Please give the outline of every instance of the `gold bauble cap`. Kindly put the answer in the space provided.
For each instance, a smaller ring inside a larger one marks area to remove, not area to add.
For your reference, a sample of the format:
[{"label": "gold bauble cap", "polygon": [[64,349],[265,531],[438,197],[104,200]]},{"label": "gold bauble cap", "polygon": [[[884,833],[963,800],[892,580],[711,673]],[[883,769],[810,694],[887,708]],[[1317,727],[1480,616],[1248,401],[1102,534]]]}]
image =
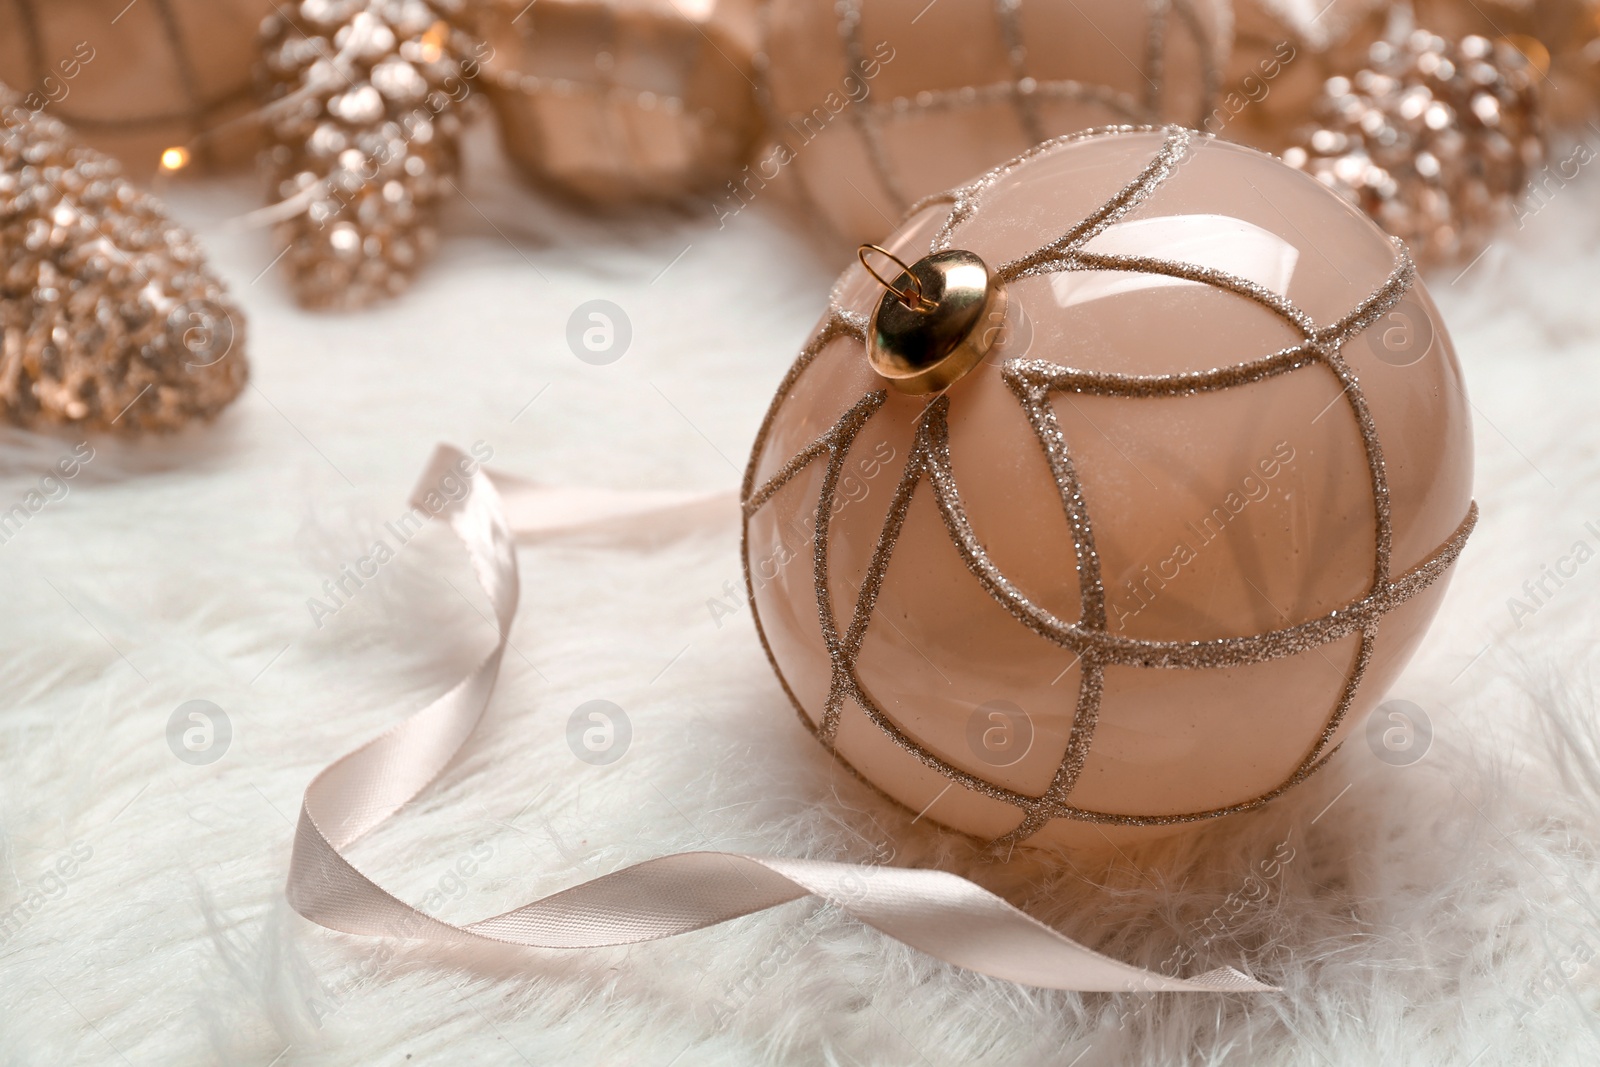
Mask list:
[{"label": "gold bauble cap", "polygon": [[[950,250],[934,253],[909,266],[878,245],[861,245],[858,255],[863,265],[886,289],[868,324],[867,357],[874,370],[900,392],[916,395],[940,392],[961,378],[979,363],[1002,335],[1006,294],[981,257],[967,250]],[[892,281],[884,279],[866,261],[868,251],[881,253],[903,269]]]}]

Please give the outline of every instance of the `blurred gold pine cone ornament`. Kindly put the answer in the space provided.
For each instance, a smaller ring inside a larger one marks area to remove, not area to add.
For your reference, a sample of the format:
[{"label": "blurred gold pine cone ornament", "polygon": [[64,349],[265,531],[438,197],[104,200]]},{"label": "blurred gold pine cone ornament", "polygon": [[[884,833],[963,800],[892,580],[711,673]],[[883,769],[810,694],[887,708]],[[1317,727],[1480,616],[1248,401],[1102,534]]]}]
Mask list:
[{"label": "blurred gold pine cone ornament", "polygon": [[1349,76],[1329,77],[1315,106],[1316,123],[1282,157],[1291,165],[1307,171],[1372,216],[1385,230],[1403,239],[1421,264],[1459,262],[1475,256],[1510,219],[1545,156],[1544,132],[1535,75],[1522,53],[1507,43],[1470,35],[1454,42],[1420,29],[1395,42],[1384,40],[1371,45],[1368,66]]},{"label": "blurred gold pine cone ornament", "polygon": [[1587,124],[1600,119],[1600,0],[1460,0],[1414,0],[1417,22],[1450,38],[1473,34],[1509,42],[1526,56],[1540,85],[1541,103],[1549,125],[1585,137]]},{"label": "blurred gold pine cone ornament", "polygon": [[259,72],[269,144],[263,158],[275,204],[260,214],[272,221],[296,298],[309,307],[358,308],[403,291],[436,245],[438,204],[458,173],[463,107],[472,101],[481,45],[455,23],[465,5],[459,0],[305,0],[263,22]]},{"label": "blurred gold pine cone ornament", "polygon": [[23,426],[73,425],[95,430],[172,431],[195,419],[209,419],[239,394],[247,379],[243,317],[209,267],[195,237],[167,216],[159,202],[124,178],[118,162],[79,142],[63,123],[29,104],[26,97],[0,87],[0,414]]}]

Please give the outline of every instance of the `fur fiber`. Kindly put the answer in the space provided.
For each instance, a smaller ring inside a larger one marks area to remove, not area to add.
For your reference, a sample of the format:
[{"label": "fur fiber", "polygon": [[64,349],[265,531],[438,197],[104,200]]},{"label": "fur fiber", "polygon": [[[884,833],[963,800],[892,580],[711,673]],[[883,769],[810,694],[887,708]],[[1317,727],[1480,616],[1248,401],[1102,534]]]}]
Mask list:
[{"label": "fur fiber", "polygon": [[[357,860],[398,893],[457,920],[479,917],[666,851],[709,848],[940,866],[965,874],[1103,951],[1151,968],[1183,950],[1189,972],[1231,963],[1284,987],[1280,995],[1073,995],[1020,988],[946,967],[810,901],[654,945],[570,954],[363,940],[316,928],[288,910],[282,892],[300,793],[317,768],[441,692],[492,643],[481,597],[447,531],[426,529],[320,627],[306,601],[384,532],[436,441],[489,443],[495,467],[547,481],[696,489],[732,487],[771,391],[822,306],[833,272],[781,213],[759,203],[726,225],[662,215],[583,220],[521,189],[480,136],[438,260],[408,297],[366,314],[314,315],[293,308],[261,235],[224,226],[256,199],[252,181],[192,182],[167,191],[176,214],[199,230],[250,317],[251,388],[217,424],[156,441],[91,440],[95,456],[0,552],[5,595],[0,690],[0,1064],[573,1064],[720,1067],[790,1064],[1588,1065],[1600,1061],[1600,659],[1600,560],[1586,562],[1532,612],[1513,615],[1507,602],[1600,524],[1600,263],[1600,178],[1587,171],[1472,267],[1428,279],[1453,329],[1476,409],[1477,497],[1484,512],[1432,634],[1394,692],[1431,717],[1432,749],[1408,768],[1380,763],[1358,734],[1327,770],[1274,805],[1134,854],[1059,860],[1019,850],[1003,863],[891,806],[842,771],[806,736],[770,673],[740,596],[720,618],[707,604],[741,588],[736,528],[635,553],[566,543],[522,550],[523,601],[503,679],[483,729],[439,783],[358,851]],[[609,367],[580,363],[563,340],[571,309],[598,296],[622,305],[634,326],[631,348]],[[620,704],[632,722],[631,750],[610,767],[579,762],[565,741],[571,709],[594,697]],[[191,698],[225,708],[234,736],[222,759],[203,767],[178,761],[165,740],[169,715]],[[0,439],[0,510],[25,494],[80,438],[6,431]]]}]

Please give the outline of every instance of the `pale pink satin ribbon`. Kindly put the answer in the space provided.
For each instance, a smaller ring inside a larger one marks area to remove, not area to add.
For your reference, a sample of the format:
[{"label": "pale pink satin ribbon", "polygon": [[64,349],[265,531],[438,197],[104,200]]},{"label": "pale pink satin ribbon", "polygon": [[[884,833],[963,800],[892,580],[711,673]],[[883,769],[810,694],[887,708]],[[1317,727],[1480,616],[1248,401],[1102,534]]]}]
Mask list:
[{"label": "pale pink satin ribbon", "polygon": [[461,942],[482,940],[545,948],[580,948],[641,942],[693,931],[814,894],[891,937],[956,966],[1031,986],[1086,991],[1260,991],[1272,989],[1229,967],[1184,980],[1126,965],[1076,943],[971,882],[948,872],[709,852],[682,853],[649,860],[480,921],[459,926],[431,917],[386,891],[347,860],[343,851],[398,811],[441,772],[476,728],[494,687],[518,603],[519,582],[514,533],[580,532],[619,523],[644,530],[703,520],[706,511],[731,514],[732,495],[628,494],[543,487],[476,469],[469,478],[447,479],[467,457],[441,445],[412,500],[418,506],[443,483],[458,489],[441,513],[461,540],[498,620],[500,640],[477,667],[431,704],[330,765],[311,782],[304,796],[286,891],[293,908],[315,923],[349,933]]}]

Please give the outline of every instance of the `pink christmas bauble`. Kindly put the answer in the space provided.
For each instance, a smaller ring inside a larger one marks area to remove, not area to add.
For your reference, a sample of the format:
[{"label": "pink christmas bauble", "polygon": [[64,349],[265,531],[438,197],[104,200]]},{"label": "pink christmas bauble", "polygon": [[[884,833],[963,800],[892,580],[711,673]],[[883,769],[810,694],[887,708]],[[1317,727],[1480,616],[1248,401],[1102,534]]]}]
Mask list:
[{"label": "pink christmas bauble", "polygon": [[[259,125],[252,114],[251,80],[257,30],[278,4],[273,0],[160,0],[156,3],[119,3],[114,0],[28,0],[5,6],[0,25],[0,81],[23,96],[20,105],[26,113],[46,112],[71,127],[86,144],[116,158],[136,179],[191,162],[209,167],[227,167],[247,162],[260,145]],[[13,112],[6,117],[8,137],[16,120]]]},{"label": "pink christmas bauble", "polygon": [[[1260,806],[1312,775],[1383,696],[1419,643],[1472,521],[1470,420],[1459,368],[1439,314],[1400,246],[1317,181],[1253,150],[1174,128],[1113,130],[1056,140],[917,210],[885,245],[905,263],[950,248],[975,253],[1004,302],[991,304],[979,362],[939,391],[911,395],[878,374],[865,352],[893,298],[859,266],[840,277],[828,312],[779,389],[754,447],[744,483],[745,563],[762,641],[805,725],[840,759],[905,807],[979,838],[1070,845],[1151,834]],[[908,296],[910,274],[888,279]]]},{"label": "pink christmas bauble", "polygon": [[772,0],[766,11],[767,31],[757,65],[769,144],[732,184],[719,214],[753,198],[766,183],[777,180],[802,202],[809,216],[830,226],[850,242],[879,239],[920,198],[961,182],[1048,138],[1109,123],[1177,123],[1199,127],[1213,111],[1229,47],[1231,17],[1228,0],[846,0]]}]

